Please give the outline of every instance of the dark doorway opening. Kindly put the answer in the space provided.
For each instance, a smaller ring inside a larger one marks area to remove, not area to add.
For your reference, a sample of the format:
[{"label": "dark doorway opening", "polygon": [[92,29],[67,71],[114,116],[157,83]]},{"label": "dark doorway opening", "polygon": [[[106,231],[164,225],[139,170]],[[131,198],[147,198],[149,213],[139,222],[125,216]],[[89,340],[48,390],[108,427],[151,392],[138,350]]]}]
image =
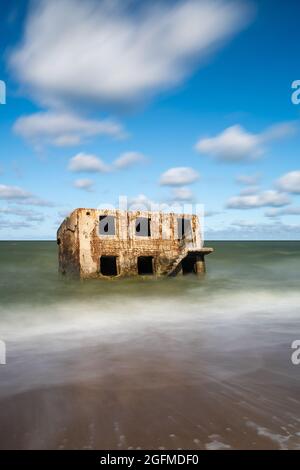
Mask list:
[{"label": "dark doorway opening", "polygon": [[117,267],[117,257],[115,256],[101,256],[100,261],[100,271],[102,275],[107,276],[115,276],[118,274]]},{"label": "dark doorway opening", "polygon": [[153,257],[149,256],[142,256],[138,258],[138,274],[141,275],[152,275],[153,273]]},{"label": "dark doorway opening", "polygon": [[182,260],[182,271],[183,275],[192,274],[192,273],[195,274],[195,263],[196,261],[194,257],[192,256],[188,256]]}]

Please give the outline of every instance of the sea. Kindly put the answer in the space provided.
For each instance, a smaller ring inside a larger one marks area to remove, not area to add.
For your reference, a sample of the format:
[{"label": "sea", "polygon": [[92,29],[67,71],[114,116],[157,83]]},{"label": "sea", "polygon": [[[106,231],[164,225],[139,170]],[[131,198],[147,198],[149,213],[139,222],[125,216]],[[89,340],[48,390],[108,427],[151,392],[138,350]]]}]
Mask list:
[{"label": "sea", "polygon": [[300,241],[206,242],[216,250],[207,257],[207,274],[201,278],[191,275],[166,279],[140,278],[105,280],[74,280],[58,274],[58,256],[55,242],[30,241],[0,242],[0,343],[1,349],[0,382],[0,449],[198,449],[300,449],[300,366],[293,358],[297,357],[295,346],[300,339]]}]

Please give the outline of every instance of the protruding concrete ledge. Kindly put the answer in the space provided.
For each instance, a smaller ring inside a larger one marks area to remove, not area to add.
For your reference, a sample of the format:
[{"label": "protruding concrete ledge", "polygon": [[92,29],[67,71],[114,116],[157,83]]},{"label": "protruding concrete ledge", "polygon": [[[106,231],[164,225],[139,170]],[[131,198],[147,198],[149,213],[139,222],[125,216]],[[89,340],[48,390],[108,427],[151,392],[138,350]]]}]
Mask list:
[{"label": "protruding concrete ledge", "polygon": [[205,256],[215,251],[214,250],[214,249],[210,247],[204,247],[200,249],[191,249],[187,252],[189,253],[194,254],[204,255]]}]

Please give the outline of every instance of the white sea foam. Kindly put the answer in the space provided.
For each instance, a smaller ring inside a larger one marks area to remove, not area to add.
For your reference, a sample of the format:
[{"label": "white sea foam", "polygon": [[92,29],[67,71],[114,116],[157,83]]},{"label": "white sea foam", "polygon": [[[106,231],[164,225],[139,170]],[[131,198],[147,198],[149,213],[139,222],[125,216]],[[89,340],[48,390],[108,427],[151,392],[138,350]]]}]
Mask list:
[{"label": "white sea foam", "polygon": [[[258,436],[260,436],[264,437],[268,439],[277,445],[280,450],[288,450],[291,446],[289,445],[291,440],[292,440],[297,437],[298,433],[293,434],[291,433],[287,433],[283,435],[278,433],[275,433],[264,427],[253,422],[247,420],[246,425],[256,431]],[[300,449],[300,445],[299,443],[292,446],[294,450],[299,449]]]},{"label": "white sea foam", "polygon": [[213,296],[208,299],[191,291],[191,295],[177,298],[163,297],[144,298],[137,296],[133,298],[118,296],[89,301],[69,301],[65,300],[51,305],[40,305],[24,306],[12,305],[0,308],[0,325],[2,339],[15,343],[25,341],[30,341],[43,336],[67,335],[71,346],[73,337],[75,347],[79,336],[81,340],[90,337],[97,336],[104,342],[112,336],[119,335],[135,336],[137,332],[152,328],[163,331],[167,330],[175,332],[179,328],[192,331],[196,328],[220,328],[227,325],[253,323],[258,320],[262,326],[265,322],[275,325],[279,322],[287,325],[297,319],[300,302],[300,294],[293,292],[283,294],[266,291],[247,292],[237,293],[231,292]]},{"label": "white sea foam", "polygon": [[204,445],[207,450],[226,450],[231,449],[231,446],[227,444],[222,442],[222,437],[216,434],[208,436],[211,440],[212,441]]}]

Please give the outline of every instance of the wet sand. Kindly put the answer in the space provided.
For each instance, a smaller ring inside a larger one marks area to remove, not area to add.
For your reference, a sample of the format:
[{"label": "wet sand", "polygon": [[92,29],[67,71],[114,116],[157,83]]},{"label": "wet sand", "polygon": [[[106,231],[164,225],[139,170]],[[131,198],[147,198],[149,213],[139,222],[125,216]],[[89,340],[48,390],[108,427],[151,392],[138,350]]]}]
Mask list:
[{"label": "wet sand", "polygon": [[[145,371],[141,376],[122,381],[112,377],[99,383],[95,382],[54,387],[27,392],[2,400],[0,404],[1,422],[1,449],[173,449],[300,449],[300,412],[296,417],[294,409],[300,407],[299,394],[287,387],[274,388],[270,382],[271,392],[265,395],[266,375],[261,373],[260,383],[253,387],[253,380],[258,381],[258,376],[246,378],[242,385],[235,383],[216,383],[212,381],[201,384],[183,384],[178,375],[164,373],[162,377],[149,377],[149,373]],[[153,386],[142,386],[143,382],[148,382],[153,379]]]}]

